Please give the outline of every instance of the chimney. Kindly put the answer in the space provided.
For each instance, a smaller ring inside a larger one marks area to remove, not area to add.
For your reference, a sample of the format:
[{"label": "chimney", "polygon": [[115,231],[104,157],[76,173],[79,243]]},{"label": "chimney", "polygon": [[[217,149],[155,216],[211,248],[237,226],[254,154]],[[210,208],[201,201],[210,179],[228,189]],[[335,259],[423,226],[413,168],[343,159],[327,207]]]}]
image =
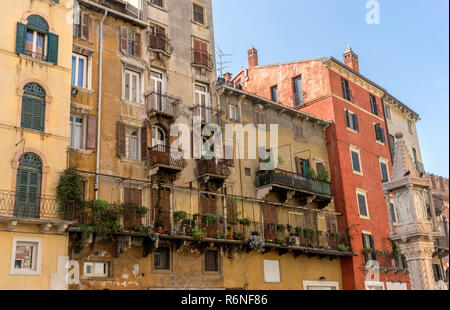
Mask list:
[{"label": "chimney", "polygon": [[359,73],[360,73],[359,68],[359,62],[358,55],[355,53],[353,51],[350,45],[349,45],[347,50],[344,54],[344,60],[346,65],[355,71]]},{"label": "chimney", "polygon": [[224,73],[224,77],[226,85],[229,81],[233,80],[232,79],[232,74],[228,72],[226,73]]},{"label": "chimney", "polygon": [[252,45],[251,47],[248,51],[248,59],[249,69],[253,68],[259,65],[258,62],[258,52]]}]

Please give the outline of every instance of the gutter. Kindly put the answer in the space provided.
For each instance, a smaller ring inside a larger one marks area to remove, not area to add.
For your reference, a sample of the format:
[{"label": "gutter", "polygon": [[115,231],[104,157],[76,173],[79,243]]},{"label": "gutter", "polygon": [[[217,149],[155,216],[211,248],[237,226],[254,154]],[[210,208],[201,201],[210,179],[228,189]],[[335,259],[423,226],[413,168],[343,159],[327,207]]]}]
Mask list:
[{"label": "gutter", "polygon": [[101,133],[100,135],[101,129],[102,105],[102,84],[103,50],[103,25],[109,11],[106,7],[105,10],[104,15],[100,23],[99,28],[99,66],[98,73],[99,71],[98,82],[98,103],[97,108],[98,106],[97,127],[97,136],[96,159],[96,171],[94,188],[95,196],[96,201],[98,198],[99,165],[100,157],[100,150],[101,142],[100,144]]}]

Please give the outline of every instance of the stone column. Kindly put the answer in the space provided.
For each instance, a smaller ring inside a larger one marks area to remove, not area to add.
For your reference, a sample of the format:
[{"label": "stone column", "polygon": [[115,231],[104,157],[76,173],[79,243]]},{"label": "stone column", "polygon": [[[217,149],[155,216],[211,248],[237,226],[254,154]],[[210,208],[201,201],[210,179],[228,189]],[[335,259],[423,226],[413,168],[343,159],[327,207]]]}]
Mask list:
[{"label": "stone column", "polygon": [[435,280],[433,275],[432,262],[432,255],[434,251],[434,241],[415,240],[407,243],[400,242],[400,249],[406,259],[410,276],[412,288],[414,290],[435,290],[436,286]]}]

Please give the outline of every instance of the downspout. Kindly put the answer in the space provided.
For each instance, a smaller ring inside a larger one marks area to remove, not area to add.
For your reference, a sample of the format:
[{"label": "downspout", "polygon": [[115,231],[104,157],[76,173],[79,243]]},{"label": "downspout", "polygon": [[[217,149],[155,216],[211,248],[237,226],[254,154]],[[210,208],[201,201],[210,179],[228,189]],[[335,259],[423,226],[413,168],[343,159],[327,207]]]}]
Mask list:
[{"label": "downspout", "polygon": [[103,17],[100,23],[99,30],[99,53],[98,86],[98,105],[97,128],[97,137],[96,160],[96,177],[94,187],[95,195],[95,199],[98,200],[98,183],[99,177],[98,172],[99,174],[100,150],[100,138],[102,110],[102,67],[103,56],[102,58],[103,50],[103,24],[108,14],[108,9],[105,8],[105,12]]},{"label": "downspout", "polygon": [[385,93],[381,99],[381,102],[383,111],[383,115],[385,123],[386,130],[388,143],[390,153],[391,157],[391,162],[393,165],[394,159],[394,155],[392,152],[394,146],[391,145],[391,142],[389,138],[390,134],[388,122],[386,116],[386,111],[384,101],[387,97]]}]

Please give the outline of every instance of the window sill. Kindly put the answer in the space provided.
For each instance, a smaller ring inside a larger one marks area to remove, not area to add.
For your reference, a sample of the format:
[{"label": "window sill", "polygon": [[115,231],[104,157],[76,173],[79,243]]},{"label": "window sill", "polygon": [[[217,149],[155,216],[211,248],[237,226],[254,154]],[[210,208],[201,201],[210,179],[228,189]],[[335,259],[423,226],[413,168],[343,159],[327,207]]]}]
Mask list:
[{"label": "window sill", "polygon": [[75,85],[71,85],[72,88],[76,89],[80,92],[89,94],[93,94],[97,91],[88,88],[80,87]]},{"label": "window sill", "polygon": [[48,133],[47,133],[44,131],[43,131],[32,129],[20,127],[14,127],[17,129],[22,131],[23,132],[27,132],[42,135],[40,136],[48,137],[52,135]]},{"label": "window sill", "polygon": [[346,127],[348,131],[358,134],[359,132],[351,128],[347,127]]},{"label": "window sill", "polygon": [[371,220],[370,216],[364,216],[360,215],[359,217],[362,219],[367,220]]},{"label": "window sill", "polygon": [[379,145],[385,146],[385,143],[379,142],[381,141],[376,140],[376,143],[381,144]]},{"label": "window sill", "polygon": [[206,29],[209,29],[209,26],[206,25],[199,22],[195,21],[192,19],[191,20],[192,23],[197,25]]},{"label": "window sill", "polygon": [[13,276],[41,276],[42,274],[42,273],[37,271],[33,272],[31,271],[23,272],[17,271],[14,271],[10,272],[10,275]]},{"label": "window sill", "polygon": [[73,36],[75,42],[76,39],[78,41],[87,43],[91,45],[93,45],[95,44],[91,41],[87,39],[81,37]]},{"label": "window sill", "polygon": [[168,12],[168,9],[167,9],[163,7],[158,6],[154,4],[150,1],[147,1],[147,3],[149,6],[162,11],[167,12]]},{"label": "window sill", "polygon": [[22,59],[27,60],[40,64],[45,65],[51,67],[56,66],[56,64],[42,60],[34,58],[33,57],[22,54],[19,54],[19,57]]},{"label": "window sill", "polygon": [[78,153],[84,155],[90,155],[96,152],[92,150],[87,150],[72,148],[69,147],[69,151],[74,153]]},{"label": "window sill", "polygon": [[102,277],[86,276],[81,276],[80,278],[81,280],[96,281],[113,281],[117,280],[114,278],[106,277]]},{"label": "window sill", "polygon": [[364,176],[363,172],[353,171],[353,173],[360,176]]},{"label": "window sill", "polygon": [[171,270],[165,270],[153,269],[152,272],[154,274],[171,274],[174,272]]},{"label": "window sill", "polygon": [[212,72],[213,71],[211,67],[210,69],[208,66],[200,64],[192,63],[192,66],[200,69],[204,69],[210,72]]},{"label": "window sill", "polygon": [[121,99],[122,103],[138,107],[145,107],[145,103],[143,102],[137,102],[131,101],[123,98]]}]

